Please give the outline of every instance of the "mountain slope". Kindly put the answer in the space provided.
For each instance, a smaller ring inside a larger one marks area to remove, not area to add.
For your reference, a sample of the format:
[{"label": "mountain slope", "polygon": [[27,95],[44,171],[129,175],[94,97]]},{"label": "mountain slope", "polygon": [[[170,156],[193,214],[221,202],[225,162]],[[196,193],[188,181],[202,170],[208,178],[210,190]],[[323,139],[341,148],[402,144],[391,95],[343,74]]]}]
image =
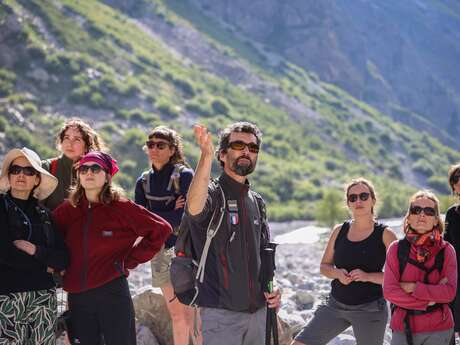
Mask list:
[{"label": "mountain slope", "polygon": [[239,0],[191,0],[185,2],[194,4],[211,16],[218,18],[238,32],[270,50],[274,51],[293,63],[317,73],[321,79],[343,88],[362,101],[369,103],[400,121],[430,132],[453,147],[460,148],[456,136],[460,128],[459,120],[460,108],[460,74],[457,69],[460,58],[460,13],[458,1],[452,0],[406,0],[371,1],[363,0],[350,1],[340,0],[308,1],[258,0],[250,2]]},{"label": "mountain slope", "polygon": [[[260,54],[258,49],[197,12],[193,12],[202,24],[215,33],[222,33],[219,41],[194,22],[184,19],[178,8],[173,11],[160,1],[109,1],[105,4],[97,1],[8,0],[0,6],[0,141],[2,153],[12,146],[27,145],[37,149],[44,156],[52,156],[53,135],[65,116],[78,115],[92,122],[103,134],[123,168],[117,181],[130,192],[134,186],[134,180],[147,165],[141,147],[149,127],[164,123],[174,127],[184,135],[186,153],[193,167],[199,153],[193,142],[191,125],[198,121],[206,123],[214,134],[227,123],[238,120],[248,120],[257,123],[264,132],[264,143],[254,184],[269,203],[271,219],[312,218],[315,212],[314,204],[328,188],[337,188],[350,176],[364,175],[376,181],[382,195],[382,215],[388,216],[400,213],[412,186],[430,186],[442,192],[448,191],[444,175],[448,165],[460,159],[458,152],[442,145],[428,135],[395,123],[389,118],[329,84],[323,83],[313,74],[282,60],[276,62],[276,72],[265,68],[276,56]],[[193,8],[183,7],[192,14]]]}]

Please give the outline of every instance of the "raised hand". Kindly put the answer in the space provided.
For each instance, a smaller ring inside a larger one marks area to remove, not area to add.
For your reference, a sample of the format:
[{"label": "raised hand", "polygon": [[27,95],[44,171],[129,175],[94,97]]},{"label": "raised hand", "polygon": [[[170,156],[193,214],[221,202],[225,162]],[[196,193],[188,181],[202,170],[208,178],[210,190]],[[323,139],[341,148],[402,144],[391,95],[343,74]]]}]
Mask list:
[{"label": "raised hand", "polygon": [[200,148],[202,155],[208,155],[212,156],[214,153],[214,147],[212,142],[212,138],[210,133],[205,126],[196,124],[198,125],[194,125],[194,131],[195,139]]}]

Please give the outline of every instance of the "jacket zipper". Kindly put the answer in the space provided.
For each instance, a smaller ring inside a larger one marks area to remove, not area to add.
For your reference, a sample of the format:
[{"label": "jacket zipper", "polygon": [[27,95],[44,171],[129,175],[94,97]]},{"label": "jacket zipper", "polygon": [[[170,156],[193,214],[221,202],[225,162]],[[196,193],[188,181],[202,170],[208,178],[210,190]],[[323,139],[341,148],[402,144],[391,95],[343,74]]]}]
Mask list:
[{"label": "jacket zipper", "polygon": [[89,237],[89,228],[91,223],[92,213],[91,203],[89,201],[88,203],[88,207],[87,220],[84,227],[83,232],[83,266],[81,280],[82,286],[82,290],[85,290],[87,286],[88,263]]},{"label": "jacket zipper", "polygon": [[246,230],[246,257],[248,280],[249,310],[251,311],[255,309],[255,305],[253,295],[253,283],[251,275],[250,266],[250,250],[249,246],[250,232],[250,225],[247,218],[246,210],[246,206],[244,200],[244,194],[242,191],[241,196],[241,202],[243,214],[242,213],[242,218],[243,222],[247,223]]}]

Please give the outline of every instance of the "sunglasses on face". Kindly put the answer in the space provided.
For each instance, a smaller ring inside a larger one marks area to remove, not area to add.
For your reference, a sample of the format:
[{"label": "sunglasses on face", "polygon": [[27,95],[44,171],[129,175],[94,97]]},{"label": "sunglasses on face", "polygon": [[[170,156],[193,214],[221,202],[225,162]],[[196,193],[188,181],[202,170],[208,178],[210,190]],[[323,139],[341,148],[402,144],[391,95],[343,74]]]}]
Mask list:
[{"label": "sunglasses on face", "polygon": [[38,175],[38,171],[34,168],[32,166],[28,166],[24,167],[17,165],[12,165],[11,167],[10,165],[8,172],[12,175],[18,175],[22,172],[24,175],[29,176],[33,176]]},{"label": "sunglasses on face", "polygon": [[92,164],[94,165],[80,165],[78,169],[79,173],[84,175],[88,173],[88,172],[90,169],[93,174],[98,174],[99,172],[103,170],[101,166],[97,164]]},{"label": "sunglasses on face", "polygon": [[163,150],[170,146],[169,145],[169,144],[165,142],[164,142],[146,141],[146,147],[147,145],[148,149],[152,149],[156,148],[160,150]]},{"label": "sunglasses on face", "polygon": [[410,209],[410,214],[414,215],[418,215],[422,213],[422,212],[427,216],[435,216],[436,214],[436,210],[432,207],[425,207],[415,206],[411,206]]},{"label": "sunglasses on face", "polygon": [[363,192],[359,194],[349,194],[347,198],[350,203],[353,203],[357,201],[358,199],[358,197],[361,201],[365,201],[369,199],[370,194],[371,193]]},{"label": "sunglasses on face", "polygon": [[460,179],[460,174],[458,173],[453,176],[452,177],[452,183],[453,185],[457,184]]},{"label": "sunglasses on face", "polygon": [[246,146],[250,152],[253,153],[258,153],[259,151],[259,147],[257,144],[253,143],[246,143],[242,141],[233,141],[228,144],[228,146],[232,149],[237,151],[241,151],[245,149]]}]

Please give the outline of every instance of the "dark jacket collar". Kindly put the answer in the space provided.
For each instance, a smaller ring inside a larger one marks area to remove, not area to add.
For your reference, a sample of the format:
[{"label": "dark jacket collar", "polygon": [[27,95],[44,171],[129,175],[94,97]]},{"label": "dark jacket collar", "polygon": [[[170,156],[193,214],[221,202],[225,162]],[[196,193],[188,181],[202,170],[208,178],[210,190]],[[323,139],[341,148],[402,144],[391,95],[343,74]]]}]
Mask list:
[{"label": "dark jacket collar", "polygon": [[174,169],[174,164],[170,163],[166,163],[160,170],[155,169],[153,165],[151,167],[154,173],[161,176],[171,174],[173,169]]},{"label": "dark jacket collar", "polygon": [[219,182],[221,183],[223,188],[230,191],[239,193],[243,193],[247,194],[250,188],[250,185],[248,180],[246,178],[245,183],[240,183],[232,178],[227,174],[223,171],[219,178]]}]

